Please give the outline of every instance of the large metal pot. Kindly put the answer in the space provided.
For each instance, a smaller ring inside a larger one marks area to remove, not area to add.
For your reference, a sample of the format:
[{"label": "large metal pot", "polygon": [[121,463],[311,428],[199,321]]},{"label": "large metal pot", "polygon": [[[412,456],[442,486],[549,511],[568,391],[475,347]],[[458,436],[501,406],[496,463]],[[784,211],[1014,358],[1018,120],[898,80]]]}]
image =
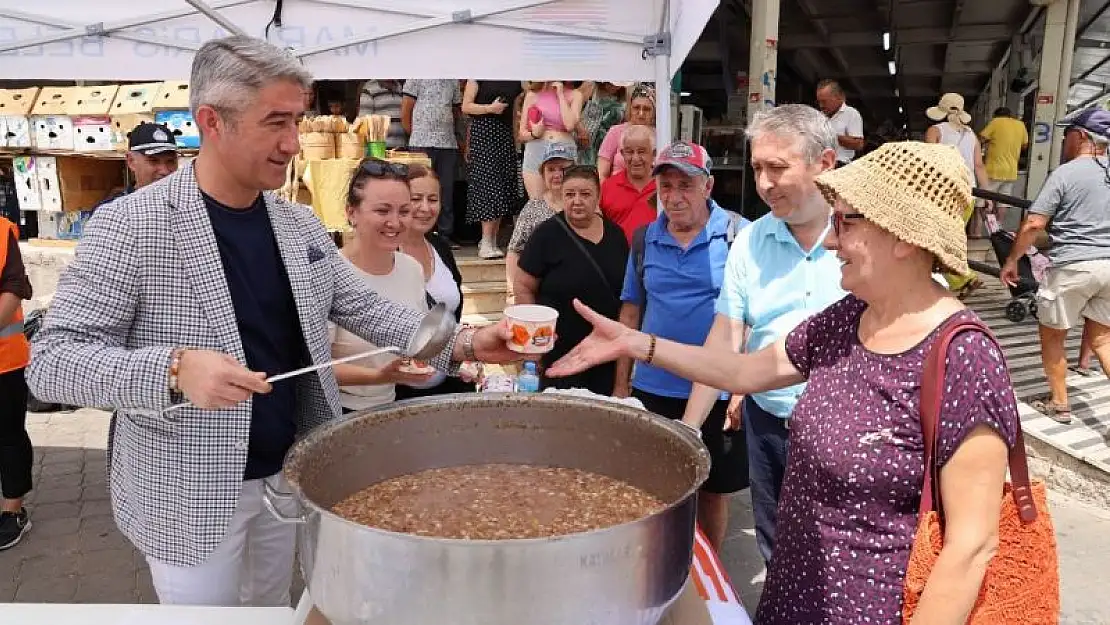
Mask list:
[{"label": "large metal pot", "polygon": [[[301,509],[299,533],[300,566],[315,605],[335,625],[655,625],[685,584],[691,563],[697,490],[708,475],[709,455],[696,433],[667,419],[611,402],[569,396],[470,394],[400,402],[319,428],[297,443],[287,456],[283,473]],[[373,529],[344,520],[328,510],[350,494],[382,480],[427,469],[481,463],[521,463],[578,468],[624,480],[671,504],[664,510],[634,522],[586,533],[546,539],[479,541],[428,538]],[[269,491],[267,503],[277,515],[282,494]]]}]

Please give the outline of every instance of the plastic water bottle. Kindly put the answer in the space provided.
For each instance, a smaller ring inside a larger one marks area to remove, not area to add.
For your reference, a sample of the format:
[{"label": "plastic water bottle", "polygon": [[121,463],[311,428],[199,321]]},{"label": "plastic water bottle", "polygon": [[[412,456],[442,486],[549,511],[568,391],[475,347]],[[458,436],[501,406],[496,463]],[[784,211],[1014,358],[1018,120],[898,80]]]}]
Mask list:
[{"label": "plastic water bottle", "polygon": [[528,361],[524,363],[524,368],[517,378],[517,392],[528,393],[539,393],[540,382],[536,367],[536,363]]}]

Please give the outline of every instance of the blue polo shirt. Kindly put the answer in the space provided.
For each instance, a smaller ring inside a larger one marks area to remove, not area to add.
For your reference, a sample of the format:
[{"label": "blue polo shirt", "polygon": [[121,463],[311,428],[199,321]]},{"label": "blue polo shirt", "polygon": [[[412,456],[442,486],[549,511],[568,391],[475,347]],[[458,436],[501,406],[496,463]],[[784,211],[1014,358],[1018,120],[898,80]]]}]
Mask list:
[{"label": "blue polo shirt", "polygon": [[[717,312],[742,322],[750,328],[746,350],[751,353],[772,344],[787,334],[802,321],[848,294],[842,289],[840,263],[835,254],[822,247],[827,229],[812,249],[804,251],[783,221],[769,212],[738,234],[728,256],[723,286],[716,305]],[[752,395],[752,399],[764,410],[782,418],[788,418],[804,388],[804,383],[794,386]]]},{"label": "blue polo shirt", "polygon": [[[667,339],[687,344],[703,345],[714,320],[715,303],[723,283],[726,261],[729,254],[728,232],[731,220],[729,214],[711,200],[708,223],[684,250],[668,230],[668,220],[664,212],[646,228],[644,246],[644,290],[640,285],[636,272],[634,255],[630,254],[621,296],[623,302],[646,306],[641,330]],[[688,398],[693,384],[660,368],[643,363],[637,363],[631,385],[640,391],[671,398]],[[741,217],[741,228],[749,223]]]}]

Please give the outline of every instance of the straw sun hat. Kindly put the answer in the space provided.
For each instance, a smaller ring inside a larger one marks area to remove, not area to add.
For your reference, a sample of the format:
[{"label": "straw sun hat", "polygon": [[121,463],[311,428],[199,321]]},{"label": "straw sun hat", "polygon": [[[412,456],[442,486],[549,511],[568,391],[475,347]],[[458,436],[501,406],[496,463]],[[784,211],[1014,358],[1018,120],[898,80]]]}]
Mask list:
[{"label": "straw sun hat", "polygon": [[970,124],[972,118],[964,109],[965,103],[964,99],[961,95],[954,93],[945,93],[940,99],[937,105],[926,109],[926,114],[928,118],[934,121],[941,122],[947,120],[951,114],[958,114],[960,122],[965,125]]},{"label": "straw sun hat", "polygon": [[871,153],[841,168],[827,171],[819,176],[816,183],[830,205],[839,197],[869,220],[901,240],[931,252],[946,270],[961,275],[972,273],[967,263],[965,228],[962,215],[973,199],[964,161],[954,146],[909,141],[887,143]]}]

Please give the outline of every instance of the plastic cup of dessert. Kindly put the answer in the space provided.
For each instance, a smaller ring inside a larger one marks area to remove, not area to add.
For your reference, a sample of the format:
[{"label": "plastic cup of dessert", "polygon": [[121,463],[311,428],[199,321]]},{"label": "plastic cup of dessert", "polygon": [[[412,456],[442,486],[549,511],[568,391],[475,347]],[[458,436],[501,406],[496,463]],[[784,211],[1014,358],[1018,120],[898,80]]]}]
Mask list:
[{"label": "plastic cup of dessert", "polygon": [[503,313],[510,325],[512,336],[508,345],[510,350],[524,354],[541,354],[549,352],[553,347],[558,311],[546,306],[530,304],[509,306]]}]

